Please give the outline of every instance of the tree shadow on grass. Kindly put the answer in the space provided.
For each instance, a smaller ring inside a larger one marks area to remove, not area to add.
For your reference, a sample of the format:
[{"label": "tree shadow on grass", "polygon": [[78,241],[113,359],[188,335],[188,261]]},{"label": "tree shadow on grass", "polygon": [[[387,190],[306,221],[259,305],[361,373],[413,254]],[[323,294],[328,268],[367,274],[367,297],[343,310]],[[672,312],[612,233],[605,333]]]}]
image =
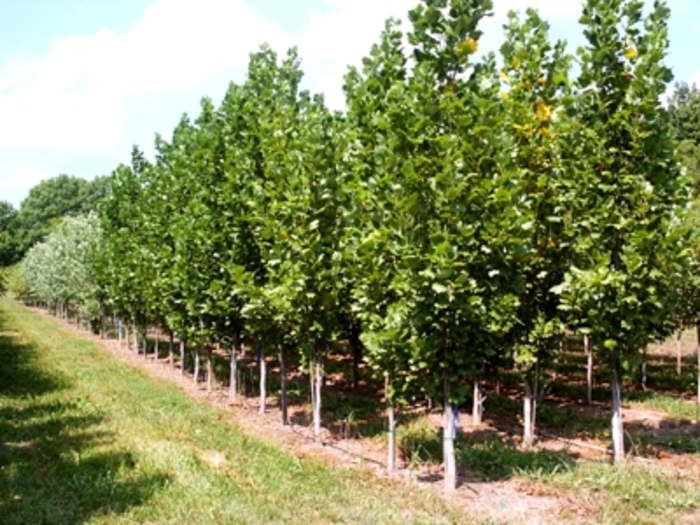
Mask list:
[{"label": "tree shadow on grass", "polygon": [[70,395],[71,381],[66,377],[43,369],[38,348],[22,341],[18,333],[7,330],[7,324],[0,310],[0,522],[7,525],[50,523],[73,524],[83,523],[96,516],[122,513],[145,502],[168,481],[167,476],[143,471],[136,456],[128,451],[114,449],[114,435],[102,426],[106,418],[101,407]]},{"label": "tree shadow on grass", "polygon": [[[455,453],[461,482],[484,483],[503,481],[518,475],[550,475],[575,468],[577,464],[578,455],[566,450],[555,451],[544,449],[522,450],[515,441],[505,439],[492,430],[477,430],[464,434],[460,433],[455,442]],[[412,445],[415,451],[423,456],[422,459],[437,465],[442,462],[442,436],[440,428],[432,432],[413,437]],[[436,481],[443,475],[434,472],[420,479],[424,481]]]}]

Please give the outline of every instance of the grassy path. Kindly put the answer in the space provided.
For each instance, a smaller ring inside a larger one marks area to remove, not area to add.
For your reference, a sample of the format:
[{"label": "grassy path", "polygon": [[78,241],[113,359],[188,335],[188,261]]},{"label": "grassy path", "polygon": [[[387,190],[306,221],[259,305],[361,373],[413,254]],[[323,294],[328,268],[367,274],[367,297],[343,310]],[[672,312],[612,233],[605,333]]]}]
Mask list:
[{"label": "grassy path", "polygon": [[438,497],[406,486],[382,482],[366,472],[335,470],[318,461],[303,459],[244,435],[224,413],[183,395],[174,385],[147,377],[144,373],[124,365],[90,342],[76,337],[51,318],[44,318],[7,299],[0,299],[0,520],[3,524],[146,523],[356,523],[463,523],[472,522]]}]

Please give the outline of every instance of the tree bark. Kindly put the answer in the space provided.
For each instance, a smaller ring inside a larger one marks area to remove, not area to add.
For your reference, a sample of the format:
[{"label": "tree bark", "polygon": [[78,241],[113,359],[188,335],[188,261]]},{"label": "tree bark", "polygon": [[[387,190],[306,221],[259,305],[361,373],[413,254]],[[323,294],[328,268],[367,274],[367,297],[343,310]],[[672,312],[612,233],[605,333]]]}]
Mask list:
[{"label": "tree bark", "polygon": [[147,328],[147,324],[144,322],[141,329],[142,335],[143,348],[144,360],[148,360],[148,349]]},{"label": "tree bark", "polygon": [[261,345],[259,348],[259,353],[258,357],[259,359],[260,377],[259,386],[260,400],[259,413],[263,415],[266,411],[266,376],[267,370],[264,346]]},{"label": "tree bark", "polygon": [[317,344],[313,351],[312,361],[312,372],[311,376],[312,396],[313,423],[314,427],[314,434],[318,439],[321,434],[321,416],[322,394],[323,373],[322,370],[321,353]]},{"label": "tree bark", "polygon": [[696,346],[698,367],[697,374],[697,402],[700,406],[700,321],[696,325]]},{"label": "tree bark", "polygon": [[612,428],[613,450],[613,463],[619,463],[624,462],[625,458],[624,441],[624,431],[622,418],[621,395],[621,388],[619,363],[616,363],[613,370],[612,389]]},{"label": "tree bark", "polygon": [[480,379],[478,376],[475,376],[473,380],[473,396],[472,419],[472,423],[475,427],[482,423],[483,413],[483,400]]},{"label": "tree bark", "polygon": [[137,356],[139,353],[138,331],[137,325],[135,322],[132,330],[134,339],[134,351]]},{"label": "tree bark", "polygon": [[207,392],[209,395],[212,391],[213,377],[213,368],[212,349],[210,344],[207,344],[206,350],[207,366]]},{"label": "tree bark", "polygon": [[185,362],[185,344],[184,340],[180,340],[180,348],[179,346],[180,353],[181,375],[185,375],[186,371]]},{"label": "tree bark", "polygon": [[524,407],[523,414],[524,418],[523,441],[523,447],[527,449],[531,448],[534,444],[534,397],[533,393],[531,373],[529,372],[525,375],[524,386]]},{"label": "tree bark", "polygon": [[237,391],[237,358],[239,339],[237,336],[234,338],[234,342],[231,348],[229,358],[230,369],[229,386],[229,403],[235,403],[236,399]]},{"label": "tree bark", "polygon": [[676,340],[677,360],[677,375],[680,376],[682,375],[682,330],[678,331]]},{"label": "tree bark", "polygon": [[289,424],[288,418],[287,395],[287,380],[284,345],[278,342],[279,365],[280,369],[280,405],[282,425],[286,426]]},{"label": "tree bark", "polygon": [[195,345],[194,352],[194,368],[193,381],[195,385],[198,385],[198,382],[200,370],[200,354],[199,350],[198,345]]},{"label": "tree bark", "polygon": [[159,341],[161,332],[160,325],[156,325],[154,330],[155,334],[154,349],[154,361],[158,361],[159,355]]},{"label": "tree bark", "polygon": [[169,360],[169,364],[171,368],[174,368],[174,336],[172,330],[168,330],[169,343],[168,350]]},{"label": "tree bark", "polygon": [[451,392],[448,374],[446,372],[443,377],[444,397],[443,432],[443,450],[444,472],[444,489],[446,493],[452,493],[456,488],[457,477],[456,472],[456,462],[454,445],[454,441],[456,434],[455,421],[453,407],[450,401]]},{"label": "tree bark", "polygon": [[357,392],[359,385],[360,376],[359,367],[362,356],[362,345],[359,336],[359,327],[357,322],[354,319],[351,323],[350,335],[350,339],[353,355],[353,392]]},{"label": "tree bark", "polygon": [[593,350],[590,338],[587,334],[584,334],[584,347],[587,359],[587,402],[589,405],[592,404],[593,376]]},{"label": "tree bark", "polygon": [[641,362],[641,376],[640,385],[643,391],[647,391],[647,346],[645,346],[642,351]]},{"label": "tree bark", "polygon": [[387,470],[393,473],[396,469],[396,430],[395,409],[393,401],[389,395],[389,391],[390,377],[388,372],[385,372],[385,400],[387,404],[388,430],[388,442],[387,465]]}]

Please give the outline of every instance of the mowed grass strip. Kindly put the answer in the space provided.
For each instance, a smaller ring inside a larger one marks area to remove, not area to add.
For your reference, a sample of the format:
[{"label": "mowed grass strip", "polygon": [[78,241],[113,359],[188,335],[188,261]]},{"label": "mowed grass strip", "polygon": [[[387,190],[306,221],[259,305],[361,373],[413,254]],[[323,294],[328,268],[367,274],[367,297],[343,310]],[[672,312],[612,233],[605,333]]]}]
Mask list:
[{"label": "mowed grass strip", "polygon": [[288,452],[245,435],[223,412],[183,395],[174,385],[154,379],[120,362],[93,343],[76,337],[51,318],[45,318],[10,300],[0,298],[0,520],[3,524],[76,523],[368,523],[463,523],[474,522],[436,495],[400,484],[385,482],[364,471],[334,469],[321,461],[298,458]]}]

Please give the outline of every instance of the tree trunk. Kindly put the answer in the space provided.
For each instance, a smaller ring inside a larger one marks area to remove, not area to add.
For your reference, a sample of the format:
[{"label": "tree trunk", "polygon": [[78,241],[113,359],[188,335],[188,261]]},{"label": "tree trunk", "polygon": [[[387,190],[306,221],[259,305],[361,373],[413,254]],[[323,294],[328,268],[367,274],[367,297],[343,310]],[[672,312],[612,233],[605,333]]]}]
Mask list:
[{"label": "tree trunk", "polygon": [[198,345],[195,345],[194,352],[194,370],[193,381],[195,385],[198,385],[198,382],[200,370],[200,354],[199,350]]},{"label": "tree trunk", "polygon": [[154,332],[155,332],[154,351],[154,361],[158,361],[159,355],[159,341],[161,332],[160,325],[156,325]]},{"label": "tree trunk", "polygon": [[642,351],[641,362],[641,374],[640,385],[643,391],[647,391],[647,346],[645,346]]},{"label": "tree trunk", "polygon": [[678,331],[676,340],[677,360],[677,375],[680,376],[682,375],[682,330]]},{"label": "tree trunk", "polygon": [[456,462],[454,444],[454,440],[456,436],[455,417],[452,405],[450,401],[450,386],[448,374],[445,372],[443,380],[444,393],[443,436],[444,485],[444,489],[446,493],[453,492],[456,488],[457,477],[456,472]]},{"label": "tree trunk", "polygon": [[259,413],[263,415],[266,411],[266,375],[267,371],[265,353],[264,346],[261,345],[259,348],[258,353],[260,376],[259,381],[259,396],[260,398]]},{"label": "tree trunk", "polygon": [[148,347],[147,330],[147,326],[145,322],[142,326],[143,351],[144,355],[144,360],[148,360]]},{"label": "tree trunk", "polygon": [[359,336],[359,327],[356,321],[351,322],[350,339],[353,355],[353,392],[357,393],[360,377],[359,367],[362,357],[362,345]]},{"label": "tree trunk", "polygon": [[137,356],[139,353],[138,331],[138,329],[136,323],[135,323],[132,329],[134,340],[134,351]]},{"label": "tree trunk", "polygon": [[528,371],[525,377],[524,384],[524,409],[523,414],[524,418],[523,441],[523,447],[527,449],[531,448],[534,444],[534,397],[533,393],[531,373]]},{"label": "tree trunk", "polygon": [[584,347],[587,359],[587,403],[592,405],[593,374],[593,350],[590,338],[587,334],[584,334]]},{"label": "tree trunk", "polygon": [[184,376],[186,372],[185,359],[186,354],[185,351],[185,344],[184,340],[181,340],[179,350],[180,350],[180,354],[181,374]]},{"label": "tree trunk", "polygon": [[482,423],[483,409],[483,401],[481,385],[479,377],[475,375],[473,382],[473,397],[472,420],[472,425],[477,426]]},{"label": "tree trunk", "polygon": [[123,329],[121,322],[118,322],[117,327],[116,325],[118,337],[118,345],[121,350],[122,346],[122,327]]},{"label": "tree trunk", "polygon": [[321,353],[318,348],[314,348],[311,362],[312,362],[311,384],[312,390],[312,405],[314,430],[314,434],[318,439],[321,434],[321,414],[323,373],[322,370]]},{"label": "tree trunk", "polygon": [[613,370],[612,389],[612,428],[613,450],[613,463],[620,463],[625,460],[624,441],[624,433],[622,417],[621,396],[621,389],[619,363],[616,363]]},{"label": "tree trunk", "polygon": [[388,430],[388,442],[387,465],[388,472],[394,472],[396,469],[396,432],[395,409],[393,401],[389,395],[389,391],[390,377],[388,372],[385,372],[385,400],[387,404]]},{"label": "tree trunk", "polygon": [[554,354],[552,365],[552,382],[557,381],[558,377],[559,358],[564,355],[565,347],[564,339],[562,339],[559,344],[559,352]]},{"label": "tree trunk", "polygon": [[289,424],[288,418],[287,395],[287,379],[285,357],[283,344],[279,343],[278,347],[280,374],[280,405],[282,425],[286,426]]},{"label": "tree trunk", "polygon": [[700,321],[696,325],[696,346],[698,366],[697,375],[697,402],[700,406]]},{"label": "tree trunk", "polygon": [[237,388],[237,354],[239,342],[237,335],[234,339],[234,342],[231,348],[229,358],[230,367],[229,388],[229,403],[233,404],[236,400]]},{"label": "tree trunk", "polygon": [[169,364],[171,368],[174,368],[174,335],[171,329],[168,331],[169,343],[168,350],[169,360]]},{"label": "tree trunk", "polygon": [[212,351],[211,346],[209,343],[206,348],[207,368],[207,392],[209,395],[212,391],[213,375],[213,366]]}]

